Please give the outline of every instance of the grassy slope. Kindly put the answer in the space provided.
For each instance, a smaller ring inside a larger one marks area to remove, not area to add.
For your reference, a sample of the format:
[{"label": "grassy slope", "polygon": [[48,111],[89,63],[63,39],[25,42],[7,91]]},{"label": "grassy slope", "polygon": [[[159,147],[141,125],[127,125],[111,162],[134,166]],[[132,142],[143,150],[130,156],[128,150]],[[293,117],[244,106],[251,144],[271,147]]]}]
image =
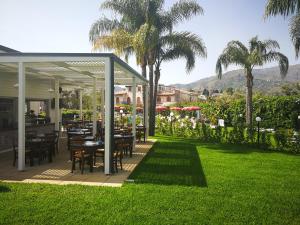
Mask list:
[{"label": "grassy slope", "polygon": [[145,223],[164,224],[180,224],[184,223],[215,224],[300,224],[300,160],[299,156],[261,151],[240,146],[209,144],[203,144],[190,140],[171,139],[166,137],[159,137],[159,141],[131,176],[137,184],[127,184],[121,188],[104,188],[80,186],[62,186],[38,184],[0,184],[0,224],[55,224],[74,224],[78,223],[97,224],[104,222],[114,224],[140,224]]}]

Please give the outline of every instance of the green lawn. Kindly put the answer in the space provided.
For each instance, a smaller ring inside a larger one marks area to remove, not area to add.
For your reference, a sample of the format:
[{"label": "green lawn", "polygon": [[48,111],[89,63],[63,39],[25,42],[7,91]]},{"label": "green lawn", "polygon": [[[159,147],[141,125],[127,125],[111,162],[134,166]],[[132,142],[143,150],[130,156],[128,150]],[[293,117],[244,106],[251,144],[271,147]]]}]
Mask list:
[{"label": "green lawn", "polygon": [[64,186],[37,184],[8,184],[0,183],[0,224],[99,224],[103,223],[118,224],[257,224],[300,224],[300,157],[295,155],[265,151],[240,146],[200,143],[194,140],[165,137],[158,137],[158,142],[130,177],[136,183],[128,183],[121,188],[93,187],[76,185]]}]

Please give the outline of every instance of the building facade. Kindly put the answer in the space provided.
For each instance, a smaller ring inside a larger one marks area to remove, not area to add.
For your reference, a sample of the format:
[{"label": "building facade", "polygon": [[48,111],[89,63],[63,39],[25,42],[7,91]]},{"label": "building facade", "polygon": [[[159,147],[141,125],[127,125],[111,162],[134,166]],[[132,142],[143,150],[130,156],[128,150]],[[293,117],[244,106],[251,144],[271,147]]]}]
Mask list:
[{"label": "building facade", "polygon": [[[157,105],[166,105],[164,106],[170,105],[175,103],[186,102],[193,102],[198,101],[199,97],[199,94],[195,92],[192,92],[176,88],[171,86],[159,85],[158,89],[157,100]],[[114,101],[115,99],[115,105],[124,104],[132,104],[132,88],[131,86],[127,86],[123,89],[115,92]],[[136,95],[136,101],[138,106],[142,106],[143,104],[143,97],[142,86],[138,86],[137,88]]]},{"label": "building facade", "polygon": [[[115,105],[124,104],[132,104],[133,100],[132,86],[125,86],[125,89],[119,90],[120,91],[115,91],[114,97],[114,101]],[[142,87],[143,86],[139,85],[136,90],[136,102],[137,106],[142,106],[143,104],[143,92]]]}]

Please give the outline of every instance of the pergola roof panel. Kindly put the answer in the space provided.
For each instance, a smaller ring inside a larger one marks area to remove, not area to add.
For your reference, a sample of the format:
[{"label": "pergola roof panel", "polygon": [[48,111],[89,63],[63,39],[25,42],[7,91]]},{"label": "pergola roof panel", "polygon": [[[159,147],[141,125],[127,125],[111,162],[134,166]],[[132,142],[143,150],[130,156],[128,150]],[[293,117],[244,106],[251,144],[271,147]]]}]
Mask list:
[{"label": "pergola roof panel", "polygon": [[114,60],[114,73],[115,83],[121,85],[127,85],[132,83],[132,79],[135,78],[137,84],[143,84],[148,81],[144,78],[119,58],[112,54],[104,53],[105,54],[97,53],[0,53],[0,71],[12,73],[17,73],[18,67],[18,62],[23,61],[26,67],[26,74],[30,75],[30,79],[57,79],[61,80],[61,83],[70,85],[73,81],[74,86],[82,85],[83,86],[91,86],[93,82],[93,78],[96,78],[97,85],[103,85],[105,73],[105,60],[109,58]]}]

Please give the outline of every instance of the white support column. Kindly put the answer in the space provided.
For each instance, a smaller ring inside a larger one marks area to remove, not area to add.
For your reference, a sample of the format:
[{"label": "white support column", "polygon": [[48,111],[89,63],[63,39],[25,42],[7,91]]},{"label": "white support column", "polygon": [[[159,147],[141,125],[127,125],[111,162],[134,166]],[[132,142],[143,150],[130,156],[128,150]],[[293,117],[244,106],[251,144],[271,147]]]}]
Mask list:
[{"label": "white support column", "polygon": [[104,165],[105,163],[104,170],[105,174],[108,175],[112,173],[112,150],[114,142],[114,100],[114,61],[110,58],[109,58],[105,60],[105,154]]},{"label": "white support column", "polygon": [[96,109],[97,111],[96,106],[96,79],[94,76],[93,81],[93,94],[92,92],[93,98],[92,97],[93,101],[93,135],[95,136],[97,132],[97,113]]},{"label": "white support column", "polygon": [[136,80],[134,76],[132,84],[132,101],[133,105],[132,110],[132,128],[133,138],[134,136],[133,141],[133,151],[135,150],[136,138]]},{"label": "white support column", "polygon": [[80,89],[79,92],[79,98],[80,112],[80,120],[83,120],[83,98],[82,89]]},{"label": "white support column", "polygon": [[24,171],[25,169],[25,93],[25,85],[26,81],[25,72],[25,66],[23,62],[19,62],[18,69],[18,81],[19,85],[18,96],[18,170],[20,171]]},{"label": "white support column", "polygon": [[105,94],[104,87],[101,87],[101,115],[102,123],[102,127],[104,127],[105,121],[105,109],[104,107],[105,103],[104,105],[105,101]]},{"label": "white support column", "polygon": [[55,79],[55,130],[58,131],[59,131],[60,114],[59,103],[59,99],[60,95],[59,90],[59,80],[57,79]]},{"label": "white support column", "polygon": [[145,116],[145,123],[144,125],[146,129],[146,141],[149,135],[149,87],[147,83],[145,86],[144,84],[145,89],[146,90],[144,90],[146,94],[145,97],[145,103],[144,101],[145,108],[145,112],[144,110]]}]

